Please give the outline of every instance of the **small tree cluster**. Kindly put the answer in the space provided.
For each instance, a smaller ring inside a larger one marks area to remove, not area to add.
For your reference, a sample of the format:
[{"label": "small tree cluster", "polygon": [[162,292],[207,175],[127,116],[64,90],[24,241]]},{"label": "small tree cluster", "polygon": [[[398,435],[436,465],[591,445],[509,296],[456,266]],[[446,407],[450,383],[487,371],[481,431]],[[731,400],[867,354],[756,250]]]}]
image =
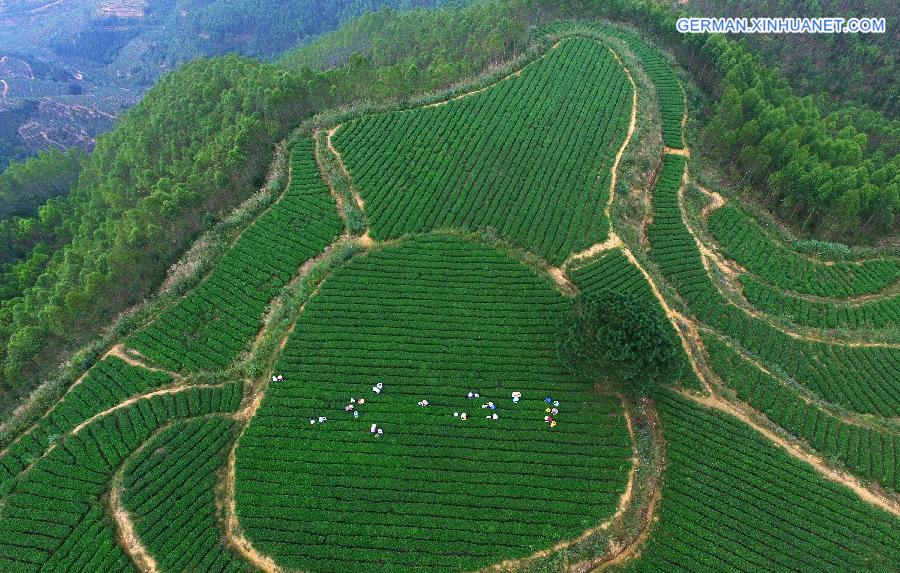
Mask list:
[{"label": "small tree cluster", "polygon": [[561,358],[575,375],[594,381],[608,382],[623,391],[645,395],[655,386],[675,379],[679,373],[679,351],[659,312],[653,307],[631,295],[604,289],[590,295],[580,294],[575,300],[571,310],[562,321],[559,351]]}]

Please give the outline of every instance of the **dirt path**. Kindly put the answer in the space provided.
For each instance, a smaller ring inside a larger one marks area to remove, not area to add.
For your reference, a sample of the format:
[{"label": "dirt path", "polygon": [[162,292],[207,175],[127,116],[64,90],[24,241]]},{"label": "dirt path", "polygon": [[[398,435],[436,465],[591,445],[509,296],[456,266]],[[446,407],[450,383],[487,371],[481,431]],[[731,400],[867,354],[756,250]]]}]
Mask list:
[{"label": "dirt path", "polygon": [[[313,139],[315,147],[314,153],[318,170],[320,177],[326,184],[332,197],[335,201],[339,214],[344,221],[344,227],[347,228],[347,223],[345,219],[346,215],[344,212],[344,199],[335,189],[332,181],[326,172],[320,156],[321,151],[319,140],[319,135],[322,131],[318,129],[313,133]],[[329,146],[329,151],[334,152],[333,146]]]},{"label": "dirt path", "polygon": [[[794,457],[809,464],[823,477],[848,487],[862,499],[900,517],[900,504],[893,500],[863,486],[855,477],[832,468],[820,457],[786,441],[773,431],[754,420],[743,408],[735,405],[719,396],[705,374],[691,348],[687,338],[677,324],[681,323],[687,328],[688,335],[698,348],[702,348],[702,344],[696,324],[679,313],[672,310],[665,301],[653,280],[625,246],[624,251],[629,259],[644,275],[655,296],[663,307],[666,315],[676,328],[693,370],[708,392],[709,396],[701,396],[681,390],[676,391],[700,404],[717,409],[735,416],[771,441],[784,449]],[[689,176],[687,163],[685,165],[682,183],[678,191],[678,199],[683,221],[701,253],[709,252],[696,235],[689,221],[684,204],[684,193]],[[713,280],[707,260],[702,256],[709,280]],[[746,408],[759,416],[763,415],[748,407]]]},{"label": "dirt path", "polygon": [[[636,127],[637,118],[638,96],[638,92],[636,84],[630,71],[615,51],[611,48],[607,47],[625,73],[632,87],[632,104],[629,124],[626,137],[616,154],[613,164],[611,168],[610,176],[609,196],[604,211],[605,215],[609,221],[617,183],[618,179],[618,168],[622,157],[631,140]],[[612,225],[610,220],[610,228],[612,231]]]},{"label": "dirt path", "polygon": [[[630,118],[627,133],[615,156],[610,172],[609,195],[604,210],[605,217],[609,220],[612,206],[614,201],[616,187],[618,180],[618,168],[625,151],[630,143],[636,128],[638,101],[638,91],[632,75],[630,71],[615,51],[607,46],[607,48],[622,68],[626,75],[632,87],[632,98]],[[603,242],[595,244],[582,251],[569,255],[558,269],[551,267],[551,274],[556,270],[564,280],[564,284],[571,285],[571,283],[564,275],[569,265],[591,257],[603,251],[617,248],[623,245],[620,237],[616,234],[610,220],[610,228],[607,239]]]},{"label": "dirt path", "polygon": [[[512,78],[520,76],[524,67],[503,77],[502,78],[483,87],[468,91],[444,100],[424,105],[417,109],[429,109],[439,107],[447,104],[451,102],[466,98],[484,92],[502,82]],[[542,56],[537,59],[541,59],[545,56]],[[534,62],[530,62],[526,66],[530,64]]]},{"label": "dirt path", "polygon": [[116,532],[116,540],[140,571],[147,573],[156,573],[158,569],[155,559],[150,554],[136,535],[131,518],[127,511],[122,507],[120,497],[120,487],[116,486],[110,492],[110,504]]},{"label": "dirt path", "polygon": [[[180,376],[172,372],[148,366],[133,358],[124,353],[124,349],[123,344],[119,343],[110,348],[103,354],[98,362],[109,356],[116,357],[133,366],[156,372],[163,372],[169,375],[176,381],[180,380]],[[0,456],[6,455],[10,447],[17,442],[22,435],[26,434],[34,428],[40,420],[51,414],[55,409],[57,404],[61,401],[77,386],[83,382],[90,373],[91,369],[88,369],[73,382],[66,390],[61,397],[57,400],[48,408],[44,412],[35,422],[27,427],[16,439],[11,441],[9,445],[0,452]],[[21,415],[27,405],[21,405],[22,411],[17,410],[12,416]],[[51,444],[43,454],[44,456],[55,447],[55,444]],[[84,422],[71,432],[75,433],[79,429],[88,422]],[[92,419],[100,415],[99,414],[91,418]],[[31,468],[31,464],[26,468]],[[112,407],[109,411],[116,408]]]},{"label": "dirt path", "polygon": [[[618,180],[618,169],[622,158],[633,137],[636,128],[638,103],[638,92],[636,84],[630,71],[615,51],[607,46],[607,48],[619,64],[625,73],[632,87],[632,100],[629,124],[625,138],[616,153],[610,172],[609,195],[604,210],[605,217],[610,220],[611,210],[614,201],[616,187]],[[621,238],[616,234],[610,221],[610,228],[608,238],[603,242],[595,244],[585,250],[569,255],[561,266],[563,273],[572,263],[589,258],[601,252],[622,246]]]},{"label": "dirt path", "polygon": [[824,297],[802,293],[797,293],[790,291],[784,291],[791,296],[791,297],[812,302],[816,302],[848,307],[859,306],[863,304],[893,298],[900,295],[900,279],[892,284],[878,292],[855,296],[856,297],[835,298]]},{"label": "dirt path", "polygon": [[147,443],[171,424],[165,424],[153,432],[139,447],[128,455],[114,474],[110,483],[110,489],[104,498],[106,514],[111,517],[116,541],[130,558],[138,570],[144,573],[157,573],[159,569],[155,560],[136,534],[132,519],[121,500],[121,495],[123,490],[124,468],[131,459],[145,448]]},{"label": "dirt path", "polygon": [[[696,332],[696,327],[692,321],[688,320],[685,316],[671,308],[659,289],[654,280],[627,247],[623,247],[623,253],[632,265],[633,265],[641,272],[651,289],[654,296],[660,304],[663,310],[665,315],[672,325],[679,338],[679,339],[693,369],[700,379],[705,383],[705,379],[693,353],[690,345],[682,330],[682,325],[688,328],[690,332]],[[699,336],[691,336],[695,339],[695,343],[699,344]]]},{"label": "dirt path", "polygon": [[101,359],[111,356],[115,357],[123,361],[132,366],[155,372],[159,372],[167,374],[176,380],[181,378],[179,374],[175,372],[161,368],[151,366],[146,363],[147,359],[137,351],[133,349],[128,349],[126,353],[124,343],[119,343],[110,348],[102,357]]},{"label": "dirt path", "polygon": [[[852,306],[883,299],[891,298],[900,294],[900,280],[878,292],[853,297],[837,298],[820,297],[815,295],[785,291],[784,292],[794,298],[815,302],[820,302],[840,306]],[[735,273],[745,273],[755,276],[763,282],[768,283],[743,267],[738,263],[711,249],[704,244],[701,250],[710,257],[717,266],[730,276],[735,276]],[[698,190],[709,198],[710,203],[701,209],[701,218],[704,220],[708,219],[709,214],[723,206],[726,201],[722,195],[701,185],[695,181],[691,181]],[[833,261],[821,261],[813,258],[807,257],[816,264],[833,264]],[[689,230],[697,236],[688,224]]]},{"label": "dirt path", "polygon": [[[768,428],[759,423],[750,416],[743,406],[738,406],[716,395],[704,396],[699,396],[690,392],[672,388],[676,392],[700,405],[724,412],[740,420],[752,428],[771,442],[779,446],[793,457],[813,467],[819,474],[833,482],[840,484],[849,488],[861,499],[890,513],[896,517],[900,517],[900,503],[881,494],[874,492],[861,484],[855,477],[831,467],[819,456],[807,451],[795,444],[789,442]],[[755,412],[751,407],[746,409]]]},{"label": "dirt path", "polygon": [[217,497],[224,513],[225,525],[224,535],[226,544],[232,547],[243,556],[246,560],[265,573],[280,573],[281,570],[272,558],[257,551],[244,533],[240,525],[236,510],[235,491],[236,479],[235,474],[237,446],[246,429],[262,402],[268,384],[264,381],[256,391],[248,406],[239,412],[236,418],[244,424],[228,455],[222,483],[218,486],[220,493]]},{"label": "dirt path", "polygon": [[[859,348],[873,348],[900,349],[900,343],[879,341],[869,341],[845,338],[839,335],[826,336],[813,329],[798,330],[781,323],[774,317],[751,306],[748,301],[744,304],[732,304],[743,312],[765,323],[772,328],[796,340],[846,347]],[[711,271],[711,265],[715,265],[725,275],[732,280],[738,278],[734,271],[723,265],[717,255],[704,246],[700,247],[701,255],[708,277],[720,293],[727,299],[728,295],[717,282]],[[738,292],[742,292],[738,285],[732,284]],[[693,233],[689,227],[689,232]]]},{"label": "dirt path", "polygon": [[[265,573],[278,573],[282,571],[273,558],[258,551],[244,533],[239,521],[236,509],[236,453],[240,440],[262,403],[271,380],[271,370],[267,370],[266,375],[253,382],[246,396],[246,405],[237,412],[235,418],[241,428],[229,451],[226,465],[216,486],[216,499],[217,509],[224,522],[224,540],[227,546],[234,548],[243,558]],[[321,282],[312,291],[305,302],[299,308],[293,321],[282,337],[278,345],[278,352],[284,349],[306,306],[318,293]],[[323,253],[319,257],[307,261],[294,281],[299,280],[306,275],[315,262],[322,259],[327,253]],[[335,242],[328,249],[335,249]]]},{"label": "dirt path", "polygon": [[192,388],[222,388],[223,384],[194,384],[190,385],[178,384],[178,385],[160,389],[133,396],[109,408],[90,417],[71,430],[70,434],[74,435],[80,432],[86,426],[94,421],[107,415],[113,412],[127,407],[142,399],[148,399],[156,396],[179,393]]},{"label": "dirt path", "polygon": [[690,157],[691,154],[689,148],[685,147],[686,148],[673,148],[665,146],[663,148],[663,153],[666,154],[681,156],[686,157]]},{"label": "dirt path", "polygon": [[[804,403],[812,405],[829,415],[851,425],[870,429],[880,432],[897,433],[877,424],[872,423],[873,419],[888,421],[891,419],[872,414],[858,414],[839,411],[830,403],[812,395],[809,389],[785,379],[784,377],[773,372],[762,363],[719,333],[708,327],[699,327],[703,331],[715,335],[719,340],[744,359],[748,363],[797,395]],[[721,391],[716,393],[721,395]]]},{"label": "dirt path", "polygon": [[339,124],[326,132],[326,144],[329,151],[333,154],[338,165],[347,180],[350,191],[360,211],[365,215],[365,204],[363,199],[358,190],[353,184],[351,176],[344,162],[341,153],[333,146],[333,136],[343,125]]},{"label": "dirt path", "polygon": [[615,249],[623,246],[621,238],[611,229],[607,240],[601,243],[597,243],[582,251],[570,255],[563,263],[560,267],[564,273],[572,263],[577,263],[582,260],[588,259],[604,251]]},{"label": "dirt path", "polygon": [[656,515],[662,496],[661,477],[665,464],[665,442],[661,432],[661,424],[655,408],[645,406],[644,411],[647,413],[654,442],[661,458],[660,462],[661,466],[651,485],[651,494],[642,516],[643,527],[632,542],[622,546],[611,546],[609,554],[599,563],[593,563],[586,569],[574,569],[575,573],[582,571],[588,571],[595,573],[606,570],[636,556],[641,548],[649,537],[653,525],[657,519]]},{"label": "dirt path", "polygon": [[[299,268],[297,273],[294,276],[283,288],[283,290],[289,290],[296,286],[299,281],[305,278],[311,268],[316,264],[328,257],[338,246],[346,241],[351,241],[355,238],[345,234],[330,244],[318,255],[305,261]],[[275,312],[283,303],[283,296],[280,294],[271,300],[268,306],[259,330],[255,336],[250,348],[252,353],[260,344],[271,326],[271,318]],[[356,242],[363,243],[362,238],[356,237]]]}]

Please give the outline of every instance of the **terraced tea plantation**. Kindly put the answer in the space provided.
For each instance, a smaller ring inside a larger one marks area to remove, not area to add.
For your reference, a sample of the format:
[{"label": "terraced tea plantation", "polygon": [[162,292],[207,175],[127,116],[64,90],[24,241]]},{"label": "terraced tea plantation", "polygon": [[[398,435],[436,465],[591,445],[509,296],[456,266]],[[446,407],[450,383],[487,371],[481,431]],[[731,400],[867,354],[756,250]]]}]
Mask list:
[{"label": "terraced tea plantation", "polygon": [[[351,570],[384,571],[425,567],[431,570],[472,570],[571,538],[612,516],[625,485],[633,451],[618,398],[600,395],[570,379],[554,351],[557,322],[567,300],[525,265],[492,248],[444,235],[427,236],[370,253],[337,271],[307,307],[275,369],[286,379],[271,384],[261,407],[241,439],[237,468],[237,506],[241,523],[255,547],[291,569],[332,571]],[[559,410],[553,429],[543,419],[551,406]],[[343,411],[353,397],[357,402],[353,411]],[[519,403],[512,402],[512,392],[523,394]],[[369,432],[374,423],[384,434]],[[310,424],[324,415],[328,422]],[[371,387],[383,384],[377,395]]]},{"label": "terraced tea plantation", "polygon": [[375,239],[389,239],[408,233],[451,227],[462,229],[488,228],[557,264],[569,254],[604,240],[609,227],[603,211],[609,198],[610,168],[626,134],[633,90],[614,54],[600,43],[585,39],[567,39],[513,76],[468,97],[427,108],[367,116],[343,125],[333,139],[365,202]]},{"label": "terraced tea plantation", "polygon": [[[287,140],[290,168],[278,193],[258,196],[225,223],[221,254],[186,280],[183,294],[165,294],[112,329],[102,352],[77,355],[78,378],[47,387],[2,426],[0,441],[0,572],[297,572],[316,573],[677,571],[894,572],[900,569],[898,450],[900,443],[900,258],[882,248],[833,260],[807,252],[781,229],[749,214],[735,192],[705,188],[696,177],[680,73],[670,56],[635,32],[600,23],[556,22],[532,31],[534,45],[516,62],[447,92],[390,109],[322,116]],[[666,328],[655,330],[680,350],[671,378],[646,397],[570,371],[558,353],[561,326],[576,294],[625,293]]]}]

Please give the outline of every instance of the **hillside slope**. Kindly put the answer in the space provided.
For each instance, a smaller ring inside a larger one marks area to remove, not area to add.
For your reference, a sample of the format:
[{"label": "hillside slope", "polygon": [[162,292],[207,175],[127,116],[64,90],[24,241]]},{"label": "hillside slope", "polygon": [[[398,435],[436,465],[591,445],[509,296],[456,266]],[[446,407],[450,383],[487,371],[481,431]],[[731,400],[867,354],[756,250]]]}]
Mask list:
[{"label": "hillside slope", "polygon": [[87,151],[93,147],[97,135],[112,128],[118,115],[139,101],[144,90],[182,63],[201,57],[234,53],[266,60],[336,27],[349,18],[380,7],[408,8],[452,3],[445,0],[294,0],[287,2],[271,0],[67,0],[63,2],[25,0],[0,4],[0,171],[13,159],[20,159],[43,149],[79,147]]}]

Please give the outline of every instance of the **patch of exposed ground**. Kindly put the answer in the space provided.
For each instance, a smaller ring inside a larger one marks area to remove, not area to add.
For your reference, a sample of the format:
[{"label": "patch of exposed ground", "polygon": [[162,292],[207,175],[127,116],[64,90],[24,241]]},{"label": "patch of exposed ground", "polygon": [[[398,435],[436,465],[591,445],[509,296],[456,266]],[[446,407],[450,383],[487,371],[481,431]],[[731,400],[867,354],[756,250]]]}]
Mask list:
[{"label": "patch of exposed ground", "polygon": [[559,289],[563,292],[569,294],[573,294],[577,292],[577,289],[571,281],[567,277],[563,268],[550,266],[547,269],[549,274]]},{"label": "patch of exposed ground", "polygon": [[561,265],[561,269],[564,271],[571,265],[590,258],[604,251],[615,249],[620,247],[624,244],[621,239],[614,231],[610,230],[608,239],[604,242],[595,244],[584,250],[570,255]]},{"label": "patch of exposed ground", "polygon": [[698,190],[709,198],[710,203],[701,209],[701,216],[705,221],[711,212],[720,208],[724,205],[725,201],[724,197],[717,192],[712,191],[696,182],[694,184]]}]

